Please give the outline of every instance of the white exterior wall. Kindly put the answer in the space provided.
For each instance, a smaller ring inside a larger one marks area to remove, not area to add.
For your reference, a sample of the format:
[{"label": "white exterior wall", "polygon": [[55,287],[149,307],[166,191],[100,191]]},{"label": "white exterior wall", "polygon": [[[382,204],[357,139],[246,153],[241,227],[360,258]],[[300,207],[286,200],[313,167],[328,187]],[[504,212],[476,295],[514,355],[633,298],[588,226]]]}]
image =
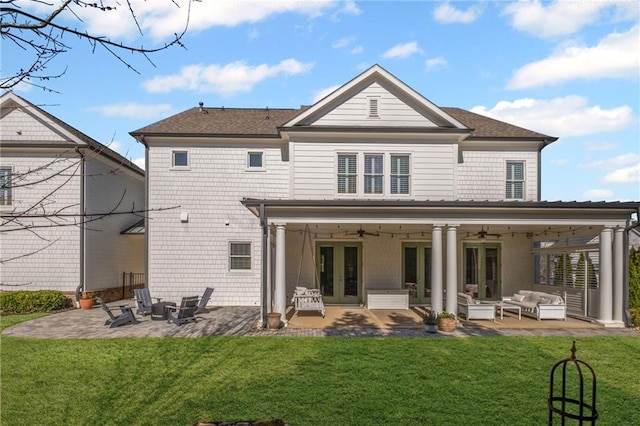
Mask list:
[{"label": "white exterior wall", "polygon": [[[32,232],[24,230],[10,231],[16,227],[4,223],[0,229],[0,252],[3,260],[24,255],[26,256],[0,264],[1,290],[33,290],[50,289],[64,291],[74,291],[80,282],[80,228],[76,226],[57,226],[46,228],[33,228]],[[31,210],[31,214],[50,214],[61,209],[65,214],[77,214],[80,210],[80,161],[76,153],[59,154],[45,153],[10,153],[3,149],[0,163],[1,167],[12,167],[14,175],[42,167],[40,171],[28,174],[28,180],[22,183],[23,187],[13,187],[12,192],[13,206],[0,206],[3,214],[14,212],[22,212],[37,205],[38,208]],[[49,226],[52,222],[43,218],[25,219],[21,223],[28,226]],[[57,176],[34,185],[30,185],[26,182],[38,181],[54,175],[69,166],[73,166],[64,174],[76,173],[76,176]],[[75,217],[57,219],[60,224],[74,223]],[[38,203],[51,193],[53,194],[40,204]],[[4,119],[1,126],[6,131]]]},{"label": "white exterior wall", "polygon": [[505,199],[506,161],[525,161],[525,200],[534,201],[538,199],[537,184],[537,151],[507,151],[495,149],[488,150],[464,150],[462,154],[463,162],[458,165],[458,196],[460,200],[500,201]]},{"label": "white exterior wall", "polygon": [[[241,204],[242,198],[288,198],[289,165],[283,161],[281,147],[274,144],[250,148],[264,151],[265,171],[246,171],[247,148],[230,145],[189,147],[189,170],[171,170],[171,147],[150,147],[149,152],[149,208],[180,207],[160,212],[150,212],[146,228],[148,243],[149,275],[147,280],[152,296],[179,302],[183,296],[201,295],[207,286],[215,287],[211,303],[217,305],[235,306],[246,305],[258,306],[260,301],[261,271],[261,231],[259,219]],[[251,242],[252,268],[246,271],[229,271],[229,242]],[[180,219],[181,213],[188,213],[188,223],[182,223]]]},{"label": "white exterior wall", "polygon": [[[122,272],[144,272],[144,240],[135,236],[120,235],[120,232],[140,220],[144,213],[137,215],[111,215],[88,224],[85,234],[86,257],[85,290],[96,290],[122,286]],[[108,160],[92,158],[92,154],[87,154],[88,159],[85,166],[86,182],[86,207],[87,213],[103,214],[115,210],[119,211],[144,210],[145,204],[145,186],[144,177]]]},{"label": "white exterior wall", "polygon": [[[292,194],[294,199],[379,198],[395,199],[402,198],[421,200],[451,200],[454,196],[456,157],[456,146],[452,144],[429,142],[412,143],[395,141],[331,142],[326,143],[293,141],[291,151],[293,168],[292,177]],[[338,153],[359,153],[358,182],[358,194],[337,194],[337,157]],[[364,194],[364,153],[385,153],[384,162],[385,179],[384,184],[385,195]],[[390,154],[410,154],[411,181],[409,195],[389,194]]]}]

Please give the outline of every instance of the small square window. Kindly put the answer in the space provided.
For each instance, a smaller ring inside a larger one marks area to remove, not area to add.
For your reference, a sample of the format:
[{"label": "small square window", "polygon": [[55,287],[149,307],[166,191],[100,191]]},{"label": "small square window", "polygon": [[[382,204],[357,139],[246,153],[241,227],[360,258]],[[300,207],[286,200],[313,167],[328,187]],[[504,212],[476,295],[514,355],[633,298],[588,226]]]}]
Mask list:
[{"label": "small square window", "polygon": [[231,242],[229,247],[230,263],[230,270],[251,270],[251,243]]},{"label": "small square window", "polygon": [[259,170],[264,169],[264,153],[260,151],[252,151],[248,152],[247,159],[247,168],[254,170]]},{"label": "small square window", "polygon": [[188,151],[173,151],[172,154],[172,166],[175,167],[187,167],[189,166],[188,159]]}]

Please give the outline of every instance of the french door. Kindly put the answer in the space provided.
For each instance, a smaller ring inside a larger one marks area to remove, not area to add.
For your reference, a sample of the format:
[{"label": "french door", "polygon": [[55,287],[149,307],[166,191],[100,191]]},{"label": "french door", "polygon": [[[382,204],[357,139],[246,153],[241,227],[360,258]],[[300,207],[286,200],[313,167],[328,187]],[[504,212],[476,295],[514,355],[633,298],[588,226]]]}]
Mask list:
[{"label": "french door", "polygon": [[409,290],[409,302],[412,304],[428,304],[431,300],[431,244],[422,242],[414,243],[407,242],[403,244],[403,278],[404,288]]},{"label": "french door", "polygon": [[501,257],[500,244],[480,243],[464,243],[464,291],[472,293],[474,297],[480,300],[500,300],[501,296],[501,279],[500,275],[501,265]]},{"label": "french door", "polygon": [[361,242],[317,242],[317,254],[316,260],[321,292],[325,303],[342,304],[359,304],[361,300],[362,279],[361,266],[362,262],[361,255]]}]

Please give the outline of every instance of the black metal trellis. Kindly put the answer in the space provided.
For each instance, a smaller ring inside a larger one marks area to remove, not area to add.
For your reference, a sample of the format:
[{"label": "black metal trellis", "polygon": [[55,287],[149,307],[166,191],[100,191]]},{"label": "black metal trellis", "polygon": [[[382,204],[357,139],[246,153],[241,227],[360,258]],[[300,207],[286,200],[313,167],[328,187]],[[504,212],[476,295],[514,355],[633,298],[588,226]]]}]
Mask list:
[{"label": "black metal trellis", "polygon": [[[598,413],[596,407],[596,376],[594,371],[587,363],[576,358],[575,354],[577,350],[574,341],[571,350],[571,356],[555,364],[551,371],[550,378],[550,388],[549,397],[547,403],[549,410],[548,425],[553,425],[554,417],[556,414],[560,415],[561,425],[565,425],[567,419],[572,419],[577,420],[579,425],[588,424],[595,425],[598,417]],[[560,366],[562,371],[561,394],[556,396],[555,377],[556,371]],[[567,389],[567,373],[572,373],[577,375],[577,389]],[[583,374],[583,367],[591,374],[587,379],[586,387],[591,386],[590,392],[585,392],[585,378]]]}]

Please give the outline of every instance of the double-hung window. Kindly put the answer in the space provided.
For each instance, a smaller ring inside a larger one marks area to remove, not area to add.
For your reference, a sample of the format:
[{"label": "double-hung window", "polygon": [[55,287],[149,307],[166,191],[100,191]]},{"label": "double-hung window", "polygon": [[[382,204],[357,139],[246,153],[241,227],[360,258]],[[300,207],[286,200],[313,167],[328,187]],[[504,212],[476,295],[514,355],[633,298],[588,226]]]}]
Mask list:
[{"label": "double-hung window", "polygon": [[338,172],[337,176],[338,180],[338,194],[355,194],[357,191],[357,154],[338,154]]},{"label": "double-hung window", "polygon": [[524,162],[518,161],[507,161],[506,166],[506,186],[505,199],[524,199]]},{"label": "double-hung window", "polygon": [[364,158],[365,162],[364,167],[364,192],[367,194],[383,194],[383,182],[384,176],[383,161],[384,159],[383,154],[365,154]]},{"label": "double-hung window", "polygon": [[251,243],[245,242],[231,242],[229,246],[229,251],[230,259],[229,263],[230,267],[230,270],[251,270]]},{"label": "double-hung window", "polygon": [[390,190],[391,194],[409,194],[410,188],[410,157],[406,154],[391,154]]},{"label": "double-hung window", "polygon": [[9,167],[0,167],[0,205],[7,206],[12,205],[12,169]]}]

